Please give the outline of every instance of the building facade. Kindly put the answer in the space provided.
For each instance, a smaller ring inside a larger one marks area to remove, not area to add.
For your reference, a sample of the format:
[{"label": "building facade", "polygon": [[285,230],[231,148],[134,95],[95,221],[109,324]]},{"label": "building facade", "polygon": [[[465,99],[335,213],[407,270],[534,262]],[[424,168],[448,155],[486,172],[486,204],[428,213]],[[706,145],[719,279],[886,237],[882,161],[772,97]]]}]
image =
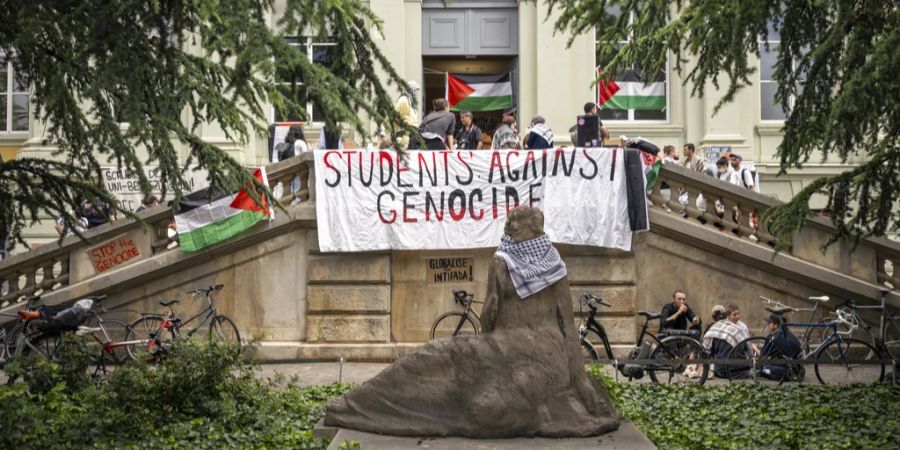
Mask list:
[{"label": "building facade", "polygon": [[[454,0],[445,5],[444,0],[370,0],[370,7],[383,21],[383,37],[378,40],[398,74],[423,86],[419,117],[433,98],[444,96],[445,73],[478,74],[510,73],[520,129],[524,129],[534,115],[542,115],[554,132],[557,145],[570,145],[569,131],[586,102],[598,99],[593,84],[599,64],[595,56],[596,45],[618,45],[622,43],[598,44],[593,33],[580,35],[567,47],[568,33],[553,33],[554,16],[548,17],[546,5],[541,1],[495,0],[473,1]],[[660,145],[673,145],[680,150],[686,142],[713,152],[726,148],[753,163],[760,176],[761,192],[786,201],[815,178],[848,170],[858,159],[844,163],[813,158],[801,169],[793,169],[778,177],[779,163],[775,153],[781,141],[784,114],[773,100],[775,86],[770,80],[775,53],[764,52],[759,62],[758,81],[740,92],[734,101],[712,114],[721,94],[711,85],[706,87],[706,97],[691,97],[691,87],[670,66],[653,81],[653,99],[647,102],[601,109],[600,116],[612,136],[642,136]],[[10,65],[0,72],[0,154],[5,159],[13,157],[51,157],[52,149],[41,144],[46,126],[28,113],[27,90],[18,83]],[[268,138],[256,136],[243,146],[228,140],[216,126],[204,126],[201,136],[223,148],[245,166],[257,166],[269,162]],[[317,63],[329,64],[328,42],[290,41]],[[32,228],[26,236],[32,245],[56,240],[52,219]],[[306,135],[314,140],[323,124],[316,121],[317,114],[309,104],[310,123],[305,124]],[[500,112],[479,114],[476,121],[488,129],[499,120]],[[269,108],[269,122],[296,120]],[[622,84],[636,81],[632,72],[616,76]],[[347,130],[345,148],[362,139]],[[272,21],[274,25],[285,0],[276,1]],[[777,36],[770,35],[771,43],[777,45]]]}]

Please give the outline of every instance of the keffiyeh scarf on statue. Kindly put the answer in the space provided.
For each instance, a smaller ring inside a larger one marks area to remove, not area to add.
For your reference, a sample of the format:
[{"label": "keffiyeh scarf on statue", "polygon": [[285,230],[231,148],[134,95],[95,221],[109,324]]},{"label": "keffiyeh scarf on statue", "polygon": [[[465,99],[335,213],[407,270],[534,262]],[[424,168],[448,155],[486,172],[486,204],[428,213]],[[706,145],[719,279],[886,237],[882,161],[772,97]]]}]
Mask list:
[{"label": "keffiyeh scarf on statue", "polygon": [[495,254],[505,260],[512,280],[518,295],[523,299],[548,287],[567,275],[566,266],[556,248],[552,245],[548,236],[544,234],[536,238],[518,243],[506,234],[502,236],[500,245]]}]

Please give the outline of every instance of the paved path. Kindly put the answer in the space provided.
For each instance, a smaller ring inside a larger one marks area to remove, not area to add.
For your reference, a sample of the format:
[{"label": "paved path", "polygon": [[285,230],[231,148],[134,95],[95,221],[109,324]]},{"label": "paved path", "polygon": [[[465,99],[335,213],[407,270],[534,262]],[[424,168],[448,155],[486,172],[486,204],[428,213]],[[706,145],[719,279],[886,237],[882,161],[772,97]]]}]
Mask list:
[{"label": "paved path", "polygon": [[[285,363],[283,364],[265,364],[261,366],[260,376],[264,378],[273,378],[279,374],[284,377],[286,382],[293,380],[293,384],[303,387],[326,384],[339,381],[359,384],[375,376],[389,364],[375,363],[344,363],[342,368],[339,363]],[[812,365],[808,365],[803,384],[819,384]],[[706,385],[728,384],[728,380],[711,376],[707,381]],[[829,378],[833,380],[841,375],[841,370],[837,366],[831,369],[833,374]],[[775,383],[764,379],[758,379],[758,384],[775,385]],[[650,383],[650,378],[645,375],[642,379],[633,381],[640,383]],[[605,366],[606,370],[615,378],[615,374],[611,367]],[[627,382],[627,378],[622,377],[620,373],[617,380]],[[795,385],[798,383],[786,383],[783,385]],[[872,378],[863,376],[859,379],[868,379]],[[845,381],[852,382],[852,378]]]}]

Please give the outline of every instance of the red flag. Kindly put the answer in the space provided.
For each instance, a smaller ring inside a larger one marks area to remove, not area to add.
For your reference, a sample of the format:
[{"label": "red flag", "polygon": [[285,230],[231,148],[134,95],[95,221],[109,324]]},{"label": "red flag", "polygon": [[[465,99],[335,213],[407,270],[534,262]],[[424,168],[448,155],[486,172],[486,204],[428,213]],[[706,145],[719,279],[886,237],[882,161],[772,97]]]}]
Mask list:
[{"label": "red flag", "polygon": [[602,68],[598,66],[597,68],[598,84],[598,95],[597,104],[598,106],[602,105],[616,94],[620,89],[614,80],[605,81],[599,76],[602,72]]},{"label": "red flag", "polygon": [[[241,209],[262,213],[271,218],[271,213],[265,194],[257,191],[261,204],[256,203],[247,191],[247,189],[254,189],[253,185],[248,184],[246,188],[239,191],[235,198],[230,205],[232,208]],[[252,176],[265,185],[269,185],[265,172],[265,168],[257,168]]]}]

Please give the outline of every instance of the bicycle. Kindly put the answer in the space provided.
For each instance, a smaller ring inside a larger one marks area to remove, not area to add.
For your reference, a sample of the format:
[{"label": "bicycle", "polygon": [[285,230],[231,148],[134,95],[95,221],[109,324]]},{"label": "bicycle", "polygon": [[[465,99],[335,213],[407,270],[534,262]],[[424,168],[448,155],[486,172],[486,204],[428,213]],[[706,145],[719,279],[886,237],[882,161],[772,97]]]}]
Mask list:
[{"label": "bicycle", "polygon": [[[845,312],[852,315],[858,323],[860,328],[867,330],[867,334],[871,337],[871,342],[875,348],[883,352],[896,363],[900,360],[900,325],[897,318],[886,306],[886,296],[889,290],[882,290],[882,295],[880,305],[859,305],[849,300],[846,301],[840,306]],[[869,323],[855,312],[863,309],[878,310],[880,314],[878,327],[874,334],[871,333],[872,327]]]},{"label": "bicycle", "polygon": [[[637,313],[645,319],[635,345],[629,355],[629,359],[652,360],[650,364],[639,363],[633,364],[614,363],[614,368],[630,379],[641,379],[645,370],[653,382],[658,383],[662,380],[669,384],[682,382],[704,384],[708,377],[710,366],[706,363],[691,364],[682,362],[667,362],[671,360],[679,361],[704,358],[707,353],[701,343],[686,330],[684,334],[671,335],[661,339],[648,330],[649,321],[660,319],[661,314],[641,311]],[[608,359],[615,360],[605,328],[596,319],[598,308],[602,306],[608,308],[612,306],[595,295],[585,293],[579,301],[579,315],[583,316],[582,304],[591,309],[586,318],[583,318],[578,330],[581,345],[591,361],[599,361],[597,350],[587,337],[592,332],[602,343]],[[690,366],[699,367],[699,375],[696,379],[686,375]],[[667,379],[662,378],[664,374],[668,375]]]},{"label": "bicycle", "polygon": [[[804,363],[812,362],[817,379],[822,384],[834,384],[844,381],[852,383],[871,383],[880,381],[884,378],[885,364],[862,363],[873,359],[878,362],[882,359],[881,354],[870,344],[853,338],[845,337],[839,330],[839,323],[843,323],[852,333],[854,326],[848,316],[841,310],[836,310],[836,319],[829,323],[813,322],[801,322],[791,323],[783,321],[776,332],[767,337],[758,336],[745,339],[734,346],[728,358],[734,360],[743,359],[750,363],[730,363],[725,366],[726,378],[732,381],[750,378],[756,380],[761,377],[770,379],[780,385],[787,381],[795,381],[802,382],[805,378]],[[815,328],[826,328],[825,339],[812,350],[808,350],[801,345],[801,354],[796,358],[787,357],[785,350],[773,339],[779,333],[785,333],[788,327]],[[766,357],[765,354],[778,355],[777,357]],[[793,311],[788,310],[781,312],[782,315]],[[779,314],[777,309],[773,313]]]},{"label": "bicycle", "polygon": [[[808,323],[817,323],[826,324],[834,321],[833,313],[827,316],[825,314],[825,304],[831,300],[829,296],[809,296],[808,300],[815,302],[813,308],[803,308],[793,307],[772,299],[763,296],[759,296],[766,304],[765,309],[770,312],[778,315],[782,315],[788,312],[811,312],[806,321]],[[822,333],[825,327],[814,327],[806,330],[801,341],[801,346],[808,351],[812,347],[816,347],[824,341],[825,337]],[[839,329],[839,332],[849,337],[851,332],[849,329]],[[764,324],[759,336],[764,336],[766,326]]]},{"label": "bicycle", "polygon": [[[81,300],[92,300],[91,309],[84,313],[84,317],[76,316],[79,324],[65,323],[44,311],[55,309],[57,313],[67,308],[58,306],[54,307],[35,306],[35,302],[40,299],[40,296],[32,296],[27,299],[26,308],[18,313],[19,320],[6,337],[4,344],[4,352],[10,359],[15,358],[34,357],[61,364],[65,363],[64,356],[74,351],[80,351],[90,352],[81,341],[64,339],[64,335],[71,334],[79,336],[78,330],[84,328],[83,324],[91,320],[92,316],[97,320],[100,328],[109,336],[104,320],[95,314],[98,302],[106,296],[98,296],[86,297]],[[96,368],[91,375],[97,375],[102,364],[98,362],[97,358],[92,358],[88,367]],[[125,323],[118,321],[107,321],[111,323],[117,323],[124,327]],[[36,311],[41,312],[35,317],[28,313]],[[9,378],[8,383],[15,382],[14,378]],[[105,359],[101,353],[99,359]]]},{"label": "bicycle", "polygon": [[129,326],[125,341],[132,342],[125,347],[130,357],[137,358],[139,351],[145,351],[150,355],[148,361],[155,362],[159,360],[173,341],[181,337],[182,329],[188,324],[200,318],[198,325],[187,332],[188,338],[209,323],[209,337],[236,344],[239,354],[241,343],[239,331],[233,320],[223,314],[219,314],[211,297],[211,293],[223,289],[224,285],[220,284],[206,288],[192,289],[185,292],[193,296],[204,294],[207,305],[200,312],[186,320],[182,320],[176,313],[173,306],[180,303],[179,300],[159,301],[160,306],[169,310],[166,314],[146,314],[133,321]]},{"label": "bicycle", "polygon": [[462,312],[454,311],[446,312],[440,315],[433,323],[431,330],[431,340],[462,335],[476,335],[480,333],[481,324],[479,316],[472,308],[472,303],[484,303],[475,300],[473,295],[463,290],[453,291],[454,301],[464,307]]}]

